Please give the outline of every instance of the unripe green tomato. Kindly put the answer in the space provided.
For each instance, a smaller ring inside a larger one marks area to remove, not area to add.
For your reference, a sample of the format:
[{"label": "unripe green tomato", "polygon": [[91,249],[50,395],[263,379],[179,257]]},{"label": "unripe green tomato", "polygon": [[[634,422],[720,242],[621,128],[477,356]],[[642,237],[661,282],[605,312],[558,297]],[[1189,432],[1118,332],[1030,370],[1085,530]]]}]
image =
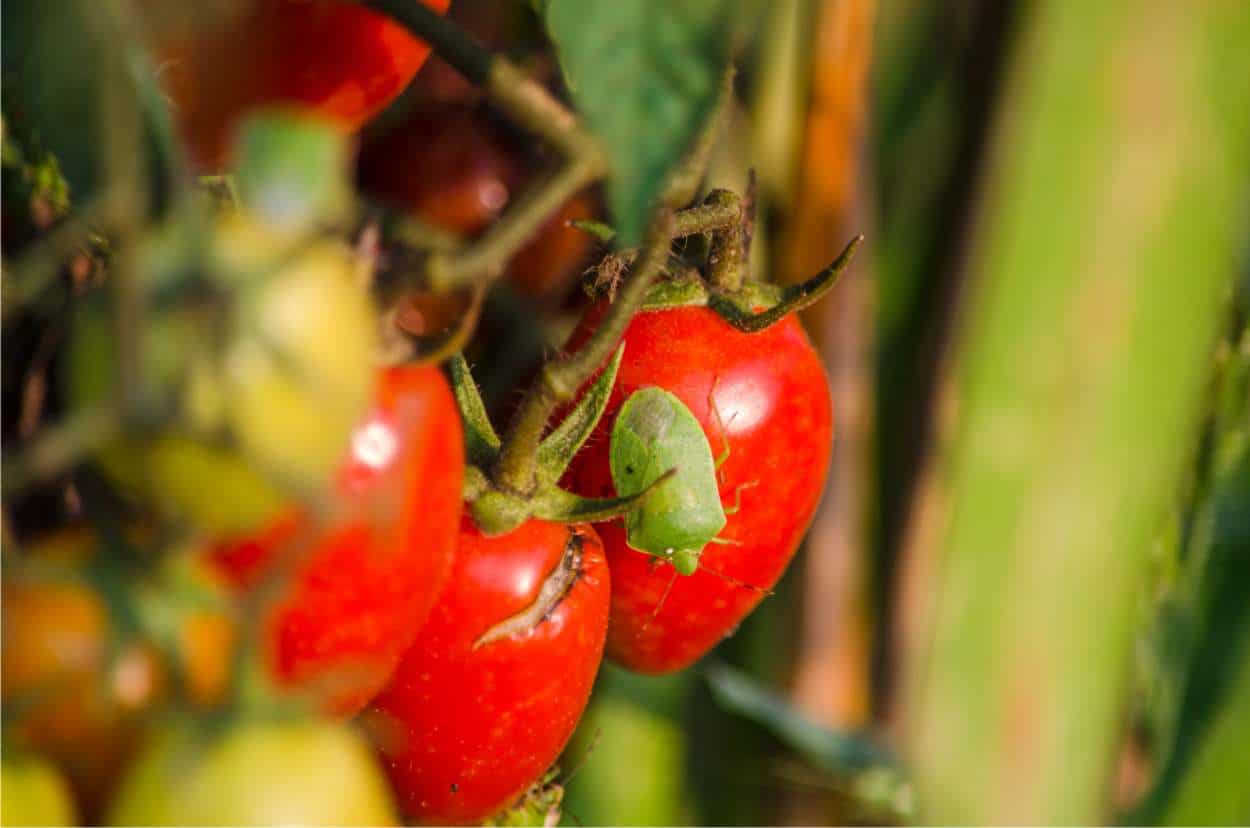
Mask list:
[{"label": "unripe green tomato", "polygon": [[67,785],[59,773],[50,762],[32,755],[13,757],[5,756],[0,766],[0,826],[65,826],[77,824]]},{"label": "unripe green tomato", "polygon": [[240,266],[222,273],[244,274],[230,339],[221,366],[226,422],[246,456],[262,464],[280,480],[326,482],[345,451],[351,431],[369,404],[377,352],[377,324],[371,300],[359,277],[349,247],[331,240],[260,247],[274,236],[266,227],[240,220],[224,227],[220,244],[227,262]]},{"label": "unripe green tomato", "polygon": [[174,724],[154,736],[126,776],[112,806],[108,822],[115,825],[353,825],[360,826],[398,824],[388,785],[366,741],[347,725],[322,720],[252,721],[229,724],[224,731],[208,730],[188,723]]},{"label": "unripe green tomato", "polygon": [[[138,334],[143,386],[128,394],[174,416],[150,433],[128,433],[102,448],[97,459],[120,487],[214,533],[245,532],[274,517],[293,491],[306,492],[325,487],[345,451],[352,429],[368,404],[375,372],[377,324],[374,309],[347,245],[331,240],[295,238],[239,214],[219,223],[205,263],[216,300],[198,305],[180,304],[150,312]],[[117,353],[107,308],[99,305],[84,309],[75,321],[68,363],[69,396],[78,409],[100,403],[116,393]],[[174,282],[163,274],[150,274],[152,283]]]}]

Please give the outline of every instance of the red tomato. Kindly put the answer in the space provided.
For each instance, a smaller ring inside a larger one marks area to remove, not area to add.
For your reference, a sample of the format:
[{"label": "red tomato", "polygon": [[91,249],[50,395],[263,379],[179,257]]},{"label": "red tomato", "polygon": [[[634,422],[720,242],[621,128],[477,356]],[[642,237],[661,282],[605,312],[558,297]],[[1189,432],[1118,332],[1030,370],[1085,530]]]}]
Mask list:
[{"label": "red tomato", "polygon": [[[716,457],[727,444],[731,452],[719,470],[720,493],[727,512],[740,497],[740,509],[729,517],[719,537],[729,543],[705,546],[696,573],[682,577],[666,562],[628,547],[620,520],[598,524],[613,578],[611,621],[607,649],[609,657],[638,672],[657,674],[683,669],[733,631],[782,575],[809,525],[825,482],[832,442],[832,413],[827,381],[818,356],[793,314],[760,334],[740,333],[707,308],[685,307],[638,314],[626,329],[624,357],[607,411],[585,448],[573,461],[565,482],[573,490],[592,497],[615,494],[609,467],[609,434],[623,400],[641,387],[659,386],[678,396],[701,424]],[[572,337],[570,347],[582,344],[606,307],[599,304]]]},{"label": "red tomato", "polygon": [[590,526],[570,527],[533,519],[505,536],[485,538],[466,516],[463,522],[452,577],[429,619],[405,655],[389,687],[374,702],[372,719],[383,759],[403,809],[415,821],[438,823],[476,823],[513,803],[556,760],[585,708],[602,655],[608,618],[609,576],[600,541]]},{"label": "red tomato", "polygon": [[[362,191],[411,212],[415,217],[457,234],[472,236],[484,231],[530,181],[528,161],[522,145],[489,120],[480,109],[461,104],[430,105],[416,110],[406,122],[362,146],[359,162],[359,177]],[[593,200],[585,193],[574,196],[538,230],[531,241],[517,253],[508,267],[508,276],[516,287],[534,298],[562,292],[580,270],[594,246],[593,238],[568,224],[570,220],[594,217]]]},{"label": "red tomato", "polygon": [[296,578],[270,619],[273,667],[283,682],[306,685],[313,682],[326,693],[328,709],[345,715],[356,712],[385,685],[400,658],[430,610],[449,573],[462,506],[463,444],[461,424],[448,383],[438,370],[429,366],[397,366],[383,370],[373,408],[353,433],[350,454],[337,473],[338,508],[327,530],[318,530],[307,516],[289,515],[252,537],[225,542],[214,550],[215,561],[241,586],[253,585],[276,559],[289,549],[305,556]]},{"label": "red tomato", "polygon": [[[249,110],[274,104],[310,107],[351,132],[380,111],[402,91],[428,57],[430,47],[384,16],[347,0],[236,0],[212,13],[179,7],[176,14],[157,0],[143,0],[163,86],[172,99],[174,115],[195,162],[204,169],[218,168],[225,162],[233,125]],[[439,13],[445,12],[451,0],[420,0]]]}]

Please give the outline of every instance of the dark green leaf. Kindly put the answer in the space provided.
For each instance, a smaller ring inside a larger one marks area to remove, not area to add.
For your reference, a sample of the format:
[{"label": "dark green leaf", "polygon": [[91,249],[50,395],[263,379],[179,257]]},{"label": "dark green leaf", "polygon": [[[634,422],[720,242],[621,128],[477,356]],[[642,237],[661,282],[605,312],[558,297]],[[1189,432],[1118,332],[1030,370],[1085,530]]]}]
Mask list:
[{"label": "dark green leaf", "polygon": [[729,55],[730,35],[738,0],[547,0],[537,4],[555,46],[576,106],[606,149],[612,173],[608,188],[610,203],[622,245],[636,244],[671,171],[691,147],[715,105]]},{"label": "dark green leaf", "polygon": [[817,766],[837,775],[851,775],[877,766],[896,767],[893,758],[881,748],[859,735],[827,729],[807,719],[780,697],[740,671],[721,663],[713,663],[706,668],[706,676],[714,697],[725,709],[743,716],[761,725],[782,742],[795,750]]}]

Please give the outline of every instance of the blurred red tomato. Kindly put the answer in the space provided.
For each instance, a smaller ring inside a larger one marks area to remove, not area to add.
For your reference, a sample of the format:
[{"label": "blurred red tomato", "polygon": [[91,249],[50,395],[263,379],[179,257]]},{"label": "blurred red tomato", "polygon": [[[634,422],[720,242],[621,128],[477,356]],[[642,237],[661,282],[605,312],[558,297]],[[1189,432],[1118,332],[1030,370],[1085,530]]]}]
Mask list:
[{"label": "blurred red tomato", "polygon": [[272,664],[280,680],[322,693],[331,712],[354,714],[384,686],[433,604],[450,570],[460,518],[464,461],[461,423],[449,386],[436,367],[406,365],[382,370],[373,408],[352,434],[350,454],[339,470],[333,511],[326,526],[303,514],[290,514],[256,535],[221,542],[212,552],[216,561],[240,587],[253,586],[288,554],[298,559],[293,578],[270,620]]},{"label": "blurred red tomato", "polygon": [[[429,55],[429,47],[383,15],[346,0],[243,0],[199,6],[140,0],[146,13],[162,82],[172,100],[175,118],[197,166],[209,172],[225,164],[233,127],[245,112],[263,106],[294,105],[311,108],[349,130],[355,130],[391,102],[405,87]],[[419,0],[442,14],[451,0]]]},{"label": "blurred red tomato", "polygon": [[[361,190],[397,207],[410,211],[417,218],[457,234],[472,236],[484,231],[533,179],[531,164],[524,147],[477,107],[456,103],[419,107],[405,121],[364,144],[358,161]],[[585,192],[573,197],[535,233],[508,265],[508,276],[516,287],[533,298],[556,297],[567,290],[595,246],[591,236],[569,225],[570,220],[594,218],[594,200]]]}]

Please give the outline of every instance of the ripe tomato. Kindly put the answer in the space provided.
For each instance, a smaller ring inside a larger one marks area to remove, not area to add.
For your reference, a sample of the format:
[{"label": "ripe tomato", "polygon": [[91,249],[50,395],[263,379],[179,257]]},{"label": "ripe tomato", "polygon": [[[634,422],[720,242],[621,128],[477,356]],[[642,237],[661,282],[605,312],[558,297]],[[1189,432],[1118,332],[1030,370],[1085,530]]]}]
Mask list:
[{"label": "ripe tomato", "polygon": [[75,817],[66,783],[52,764],[36,756],[11,756],[6,752],[0,767],[0,788],[3,792],[0,802],[0,825],[13,826],[62,826],[79,824]]},{"label": "ripe tomato", "polygon": [[[529,168],[523,147],[485,116],[482,110],[461,104],[443,104],[418,109],[405,123],[396,126],[362,146],[359,162],[359,182],[366,193],[411,212],[415,217],[454,233],[471,236],[483,232],[529,181]],[[573,197],[537,231],[533,239],[516,254],[508,268],[508,277],[517,288],[534,298],[552,296],[566,289],[595,245],[589,234],[567,225],[570,220],[591,218],[594,214],[592,199],[585,193]]]},{"label": "ripe tomato", "polygon": [[282,720],[237,722],[218,732],[196,727],[194,723],[174,724],[153,735],[140,758],[128,771],[110,813],[110,825],[397,825],[389,790],[366,743],[355,730],[338,723]]},{"label": "ripe tomato", "polygon": [[462,524],[458,551],[449,585],[398,668],[390,685],[375,701],[370,714],[379,748],[404,812],[415,821],[437,823],[476,823],[511,804],[555,761],[584,710],[602,654],[607,625],[609,578],[599,539],[590,526],[570,527],[533,519],[507,535],[485,538],[466,516]]},{"label": "ripe tomato", "polygon": [[349,455],[339,468],[336,485],[337,507],[326,526],[317,525],[309,515],[288,514],[257,534],[223,541],[213,551],[214,559],[239,586],[253,586],[286,551],[303,556],[292,584],[270,618],[272,664],[283,682],[301,684],[316,682],[331,710],[345,714],[354,713],[382,688],[431,607],[449,572],[459,523],[464,462],[461,424],[447,380],[434,367],[407,365],[382,370],[373,407],[353,433]]},{"label": "ripe tomato", "polygon": [[[716,456],[727,443],[730,453],[718,471],[721,499],[728,513],[741,500],[719,537],[726,543],[705,546],[696,573],[682,577],[666,562],[628,547],[620,521],[598,524],[613,577],[612,607],[607,652],[612,659],[641,673],[663,673],[688,667],[736,627],[780,577],[795,552],[815,511],[826,477],[832,440],[832,413],[827,381],[819,358],[794,315],[756,335],[739,332],[705,307],[683,307],[637,314],[626,330],[624,357],[607,411],[585,448],[573,461],[565,482],[571,489],[589,497],[615,494],[609,466],[609,434],[623,401],[637,389],[655,385],[676,395],[698,419]],[[569,347],[582,344],[606,307],[600,303],[574,333]]]},{"label": "ripe tomato", "polygon": [[[428,57],[430,47],[384,16],[347,0],[237,0],[231,3],[178,6],[143,0],[154,57],[165,89],[172,100],[175,118],[197,166],[209,172],[225,164],[233,127],[247,111],[265,106],[294,105],[310,108],[352,132],[384,108],[402,91]],[[419,0],[442,14],[451,0]]]}]

